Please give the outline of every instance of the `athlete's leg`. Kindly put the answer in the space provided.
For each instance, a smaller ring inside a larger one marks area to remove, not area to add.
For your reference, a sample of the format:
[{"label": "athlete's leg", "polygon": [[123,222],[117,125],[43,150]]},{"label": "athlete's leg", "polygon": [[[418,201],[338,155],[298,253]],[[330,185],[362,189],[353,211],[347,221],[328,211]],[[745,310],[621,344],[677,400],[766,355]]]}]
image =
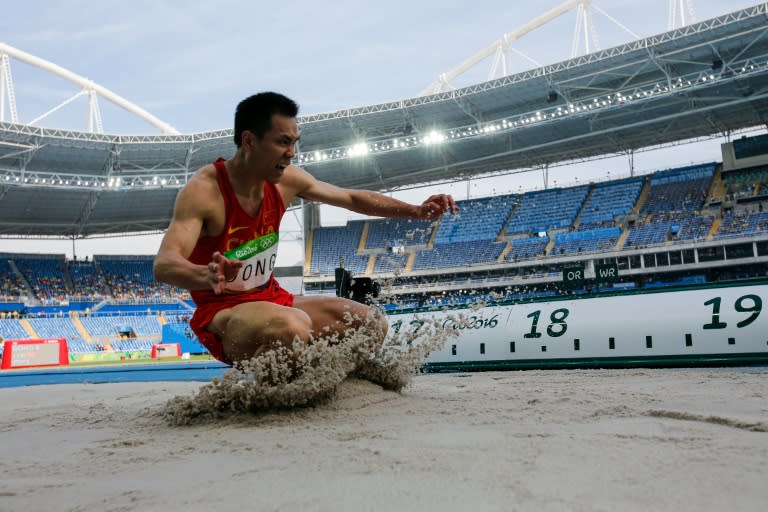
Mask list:
[{"label": "athlete's leg", "polygon": [[[303,296],[294,298],[294,307],[303,309],[312,319],[314,332],[333,332],[338,334],[340,342],[344,342],[344,336],[350,329],[369,328],[375,340],[375,345],[379,347],[384,343],[388,330],[386,316],[380,309],[364,305],[348,299],[333,297]],[[358,362],[354,375],[359,378],[363,378],[380,385],[386,389],[399,391],[410,382],[410,370],[405,366],[399,367],[396,359],[390,360],[368,359],[364,358]]]},{"label": "athlete's leg", "polygon": [[217,313],[206,329],[218,335],[222,343],[223,351],[226,357],[235,362],[257,356],[272,348],[276,341],[291,349],[296,338],[308,344],[313,326],[313,322],[307,313],[299,309],[262,301],[244,303]]},{"label": "athlete's leg", "polygon": [[344,298],[315,296],[311,297],[295,296],[293,308],[263,301],[244,303],[217,313],[206,328],[217,335],[221,341],[224,354],[230,361],[237,362],[257,356],[273,348],[276,341],[291,350],[295,339],[308,343],[314,337],[336,334],[339,340],[343,340],[346,333],[351,329],[357,329],[364,325],[370,325],[379,344],[383,343],[388,327],[385,316],[377,309]]},{"label": "athlete's leg", "polygon": [[323,336],[336,333],[341,340],[349,329],[356,329],[364,325],[370,325],[382,344],[387,333],[388,326],[385,315],[378,309],[348,299],[337,297],[305,296],[295,296],[294,301],[294,307],[304,311],[311,319],[313,336]]}]

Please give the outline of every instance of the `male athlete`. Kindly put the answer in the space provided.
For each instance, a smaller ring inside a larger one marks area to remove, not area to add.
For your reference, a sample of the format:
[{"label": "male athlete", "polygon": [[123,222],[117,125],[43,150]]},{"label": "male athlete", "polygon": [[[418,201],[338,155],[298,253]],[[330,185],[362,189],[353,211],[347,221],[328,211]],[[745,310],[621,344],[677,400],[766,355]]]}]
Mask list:
[{"label": "male athlete", "polygon": [[[372,216],[438,219],[445,211],[457,212],[456,204],[450,195],[433,195],[420,205],[412,205],[376,192],[340,188],[318,180],[301,168],[291,165],[299,135],[297,121],[298,107],[294,101],[278,93],[264,92],[243,100],[236,109],[234,130],[235,154],[230,160],[221,159],[200,169],[180,191],[176,201],[173,217],[154,261],[154,276],[159,281],[190,290],[197,307],[190,323],[192,329],[214,357],[229,364],[255,357],[269,350],[276,341],[291,349],[296,338],[307,344],[316,336],[337,333],[342,339],[347,329],[359,327],[371,311],[369,307],[344,298],[294,296],[282,288],[271,274],[277,252],[280,221],[287,207],[296,196]],[[387,331],[387,323],[379,313],[378,328],[382,343]]]}]

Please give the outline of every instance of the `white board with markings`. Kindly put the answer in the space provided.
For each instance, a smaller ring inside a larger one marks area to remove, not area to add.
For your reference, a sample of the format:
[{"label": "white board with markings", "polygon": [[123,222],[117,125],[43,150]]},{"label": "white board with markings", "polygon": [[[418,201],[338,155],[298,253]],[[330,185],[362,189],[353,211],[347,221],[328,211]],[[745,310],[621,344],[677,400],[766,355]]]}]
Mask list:
[{"label": "white board with markings", "polygon": [[710,364],[720,359],[726,364],[735,362],[768,362],[768,312],[763,312],[763,306],[768,299],[768,284],[747,286],[716,286],[672,291],[652,290],[607,296],[572,297],[473,308],[389,314],[391,333],[411,332],[417,339],[426,319],[458,331],[458,336],[451,338],[441,350],[431,353],[427,365],[465,365],[482,367],[484,363],[498,363],[502,366],[530,366],[525,362],[540,361],[544,367],[554,360],[579,367],[579,360],[594,360],[596,367],[612,362],[631,365],[678,360],[689,364],[708,359]]}]

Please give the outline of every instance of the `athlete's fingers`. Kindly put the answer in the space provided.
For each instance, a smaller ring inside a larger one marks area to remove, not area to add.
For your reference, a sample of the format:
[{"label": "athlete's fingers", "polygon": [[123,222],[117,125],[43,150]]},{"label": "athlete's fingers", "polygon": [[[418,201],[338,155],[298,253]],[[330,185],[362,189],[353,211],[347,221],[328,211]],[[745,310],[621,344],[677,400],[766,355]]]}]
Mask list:
[{"label": "athlete's fingers", "polygon": [[222,273],[218,273],[211,276],[211,287],[216,295],[220,294],[225,291],[225,284],[226,278]]},{"label": "athlete's fingers", "polygon": [[455,213],[458,209],[452,196],[448,194],[436,194],[428,198],[427,202],[435,204],[438,209],[443,212],[449,211]]},{"label": "athlete's fingers", "polygon": [[459,209],[452,195],[446,195],[449,210],[450,209],[451,213],[456,213],[460,210]]},{"label": "athlete's fingers", "polygon": [[455,202],[452,196],[448,194],[440,194],[437,198],[441,206],[443,211],[446,212],[450,211],[452,213],[456,213],[457,209]]},{"label": "athlete's fingers", "polygon": [[212,262],[221,266],[222,266],[226,265],[230,263],[230,260],[224,256],[221,252],[217,251],[213,253],[212,258]]},{"label": "athlete's fingers", "polygon": [[223,254],[217,251],[212,254],[213,262],[219,264],[222,269],[229,267],[234,268],[240,268],[244,263],[240,260],[233,260],[226,258]]},{"label": "athlete's fingers", "polygon": [[208,280],[213,293],[218,295],[223,291],[223,287],[221,283],[226,279],[222,271],[222,265],[220,264],[222,259],[226,260],[219,251],[213,253],[212,257],[213,261],[209,262],[207,266],[209,273]]},{"label": "athlete's fingers", "polygon": [[452,196],[445,194],[436,194],[429,197],[422,205],[424,218],[429,220],[439,218],[443,213],[447,212],[456,213],[458,210],[452,197]]}]

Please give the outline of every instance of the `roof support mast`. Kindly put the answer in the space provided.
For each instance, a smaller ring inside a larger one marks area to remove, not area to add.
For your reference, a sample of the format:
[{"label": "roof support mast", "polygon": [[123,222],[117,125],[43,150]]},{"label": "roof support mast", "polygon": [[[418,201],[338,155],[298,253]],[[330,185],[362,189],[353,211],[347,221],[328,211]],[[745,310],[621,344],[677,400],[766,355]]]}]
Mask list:
[{"label": "roof support mast", "polygon": [[88,132],[95,133],[104,133],[98,98],[98,97],[94,90],[89,89],[87,93],[89,98],[88,127]]},{"label": "roof support mast", "polygon": [[16,107],[15,96],[10,64],[10,60],[7,54],[3,52],[0,46],[0,121],[6,121],[5,114],[6,96],[10,112],[10,122],[14,123],[18,123],[18,116]]},{"label": "roof support mast", "polygon": [[572,10],[577,9],[577,18],[572,45],[572,56],[576,56],[582,53],[587,54],[600,49],[598,38],[592,20],[591,9],[593,9],[637,40],[639,36],[592,3],[592,0],[569,0],[556,7],[509,33],[505,34],[498,40],[467,59],[451,71],[441,74],[436,81],[420,92],[418,96],[425,96],[442,92],[453,89],[451,82],[492,56],[491,65],[488,76],[488,80],[511,74],[513,71],[509,62],[510,52],[517,54],[535,65],[540,66],[534,59],[511,47],[512,43],[534,30],[543,26],[566,13]]},{"label": "roof support mast", "polygon": [[[600,49],[599,43],[597,37],[588,8],[592,0],[585,0],[577,6],[577,18],[572,43],[571,58],[578,56],[583,32],[583,53],[586,54]],[[590,39],[592,43],[592,47],[590,47]]]},{"label": "roof support mast", "polygon": [[[668,28],[670,30],[683,27],[696,21],[693,6],[693,0],[669,0],[669,5]],[[688,17],[686,20],[686,13],[687,12]]]}]

